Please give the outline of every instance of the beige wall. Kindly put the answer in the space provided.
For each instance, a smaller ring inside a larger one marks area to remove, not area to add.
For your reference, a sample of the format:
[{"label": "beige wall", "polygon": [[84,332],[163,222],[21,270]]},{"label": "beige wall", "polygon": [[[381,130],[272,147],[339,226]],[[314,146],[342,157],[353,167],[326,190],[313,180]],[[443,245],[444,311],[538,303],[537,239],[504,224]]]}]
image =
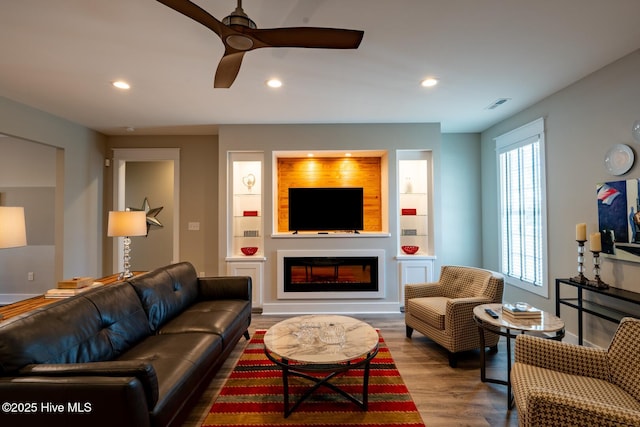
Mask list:
[{"label": "beige wall", "polygon": [[[598,226],[596,194],[596,183],[636,178],[640,173],[637,157],[640,146],[634,142],[631,133],[632,124],[640,118],[640,86],[637,81],[640,74],[640,51],[636,51],[516,115],[496,125],[482,133],[483,243],[484,266],[498,269],[498,252],[497,239],[490,236],[498,236],[496,163],[493,138],[540,117],[545,117],[546,146],[549,268],[547,280],[550,286],[550,299],[545,299],[509,286],[505,293],[505,300],[516,301],[525,300],[554,313],[555,294],[554,290],[555,278],[565,278],[576,274],[576,260],[575,223],[586,222],[590,232],[596,231]],[[603,280],[613,286],[640,293],[640,264],[604,259],[601,274]],[[636,163],[628,173],[617,177],[609,175],[604,167],[603,160],[608,149],[618,143],[629,144],[636,153]],[[607,345],[614,324],[589,317],[585,327],[585,339],[600,345]],[[577,319],[572,309],[563,308],[561,313],[570,332],[577,332]],[[591,256],[586,256],[587,275],[593,277]]]},{"label": "beige wall", "polygon": [[[217,259],[218,239],[218,139],[217,135],[208,136],[116,136],[108,137],[107,142],[109,157],[112,157],[112,148],[180,148],[180,204],[179,208],[180,228],[179,259],[191,262],[199,273],[203,272],[207,275],[219,275]],[[104,180],[105,184],[104,203],[106,212],[112,209],[113,201],[113,168],[106,168]],[[109,275],[112,271],[112,239],[105,239],[103,250],[105,254],[103,268]],[[200,231],[188,231],[188,222],[200,222]],[[131,252],[135,257],[135,247]]]},{"label": "beige wall", "polygon": [[163,227],[149,224],[147,236],[132,237],[131,271],[148,271],[171,263],[173,259],[174,185],[174,166],[172,161],[127,161],[126,166],[125,207],[135,209],[144,209],[144,200],[148,202],[150,209],[161,208],[163,209],[154,217]]}]

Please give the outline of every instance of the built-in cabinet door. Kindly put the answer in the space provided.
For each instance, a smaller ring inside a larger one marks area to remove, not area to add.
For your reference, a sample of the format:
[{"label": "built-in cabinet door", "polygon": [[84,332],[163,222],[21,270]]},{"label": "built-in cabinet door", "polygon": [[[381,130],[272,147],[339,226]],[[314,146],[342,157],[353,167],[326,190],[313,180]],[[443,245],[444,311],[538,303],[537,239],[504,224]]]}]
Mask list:
[{"label": "built-in cabinet door", "polygon": [[434,259],[415,259],[417,260],[405,261],[401,261],[398,263],[399,267],[399,283],[400,292],[399,299],[401,308],[404,308],[404,288],[406,284],[425,283],[433,282],[433,275]]},{"label": "built-in cabinet door", "polygon": [[252,280],[252,308],[254,309],[262,307],[262,290],[264,263],[262,262],[231,261],[227,263],[227,274],[231,276],[249,276]]}]

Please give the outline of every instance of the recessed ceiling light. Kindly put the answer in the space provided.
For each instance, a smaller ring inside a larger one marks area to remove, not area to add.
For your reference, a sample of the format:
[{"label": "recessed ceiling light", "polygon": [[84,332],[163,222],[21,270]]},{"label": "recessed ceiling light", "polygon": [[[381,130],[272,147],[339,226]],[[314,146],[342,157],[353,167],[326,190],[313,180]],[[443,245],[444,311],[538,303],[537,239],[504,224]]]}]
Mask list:
[{"label": "recessed ceiling light", "polygon": [[112,85],[117,88],[126,90],[129,89],[130,89],[130,85],[127,82],[119,80],[117,81],[112,82]]},{"label": "recessed ceiling light", "polygon": [[421,86],[424,87],[432,87],[438,84],[438,80],[432,77],[428,77],[430,78],[426,78],[421,81]]},{"label": "recessed ceiling light", "polygon": [[282,86],[282,81],[278,79],[274,78],[267,80],[266,83],[269,87],[274,88],[278,88]]}]

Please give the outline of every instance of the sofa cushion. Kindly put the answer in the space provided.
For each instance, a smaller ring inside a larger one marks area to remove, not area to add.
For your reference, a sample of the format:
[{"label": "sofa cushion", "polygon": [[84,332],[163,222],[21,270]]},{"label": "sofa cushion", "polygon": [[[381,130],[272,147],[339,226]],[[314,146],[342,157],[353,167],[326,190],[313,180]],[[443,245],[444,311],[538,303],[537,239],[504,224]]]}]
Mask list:
[{"label": "sofa cushion", "polygon": [[206,333],[184,333],[186,334],[156,335],[149,337],[121,356],[118,360],[137,360],[146,361],[152,364],[158,380],[158,399],[156,405],[151,412],[151,416],[155,421],[152,425],[168,425],[193,393],[197,391],[199,383],[218,362],[222,352],[222,339],[218,335]]},{"label": "sofa cushion", "polygon": [[249,301],[235,300],[221,300],[217,301],[204,301],[194,304],[178,316],[163,326],[157,333],[166,334],[192,332],[200,332],[217,334],[222,337],[225,346],[230,343],[247,329],[251,311],[251,307]]},{"label": "sofa cushion", "polygon": [[195,302],[198,296],[198,289],[197,276],[194,268],[189,262],[182,262],[158,269],[140,276],[136,276],[128,281],[135,290],[148,316],[151,329],[155,332],[164,324]]},{"label": "sofa cushion", "polygon": [[407,312],[433,327],[440,330],[444,330],[445,326],[445,319],[447,303],[450,298],[440,297],[428,297],[426,298],[413,298],[408,300],[408,308]]},{"label": "sofa cushion", "polygon": [[29,364],[40,363],[77,363],[105,361],[115,358],[139,341],[151,334],[146,315],[133,289],[127,283],[119,283],[88,291],[77,297],[63,300],[14,318],[0,324],[0,373],[13,372]]}]

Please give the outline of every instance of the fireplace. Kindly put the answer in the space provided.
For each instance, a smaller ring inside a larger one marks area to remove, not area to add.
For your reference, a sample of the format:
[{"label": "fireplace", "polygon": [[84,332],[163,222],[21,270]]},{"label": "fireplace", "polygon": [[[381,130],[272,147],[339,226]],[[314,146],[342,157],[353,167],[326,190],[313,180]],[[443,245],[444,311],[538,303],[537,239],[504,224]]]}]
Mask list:
[{"label": "fireplace", "polygon": [[365,292],[378,290],[377,270],[378,262],[377,257],[284,257],[284,292],[344,292],[348,291]]},{"label": "fireplace", "polygon": [[301,299],[380,298],[384,297],[383,281],[382,283],[384,251],[380,250],[320,250],[316,251],[278,251],[278,299]]}]

